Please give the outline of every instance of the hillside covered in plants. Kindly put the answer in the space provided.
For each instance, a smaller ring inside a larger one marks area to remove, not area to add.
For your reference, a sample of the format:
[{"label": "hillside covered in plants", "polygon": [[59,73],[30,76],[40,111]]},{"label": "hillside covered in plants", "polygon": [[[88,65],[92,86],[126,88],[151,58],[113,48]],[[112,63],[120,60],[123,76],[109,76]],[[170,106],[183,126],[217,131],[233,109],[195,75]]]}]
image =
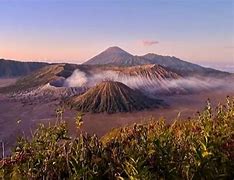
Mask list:
[{"label": "hillside covered in plants", "polygon": [[20,138],[17,145],[13,151],[11,156],[0,160],[0,177],[7,179],[224,179],[232,179],[234,176],[234,99],[228,98],[226,104],[213,108],[209,102],[202,112],[199,112],[196,118],[182,121],[177,119],[170,125],[166,124],[164,119],[152,120],[144,124],[137,124],[119,129],[115,129],[100,139],[96,135],[91,136],[82,131],[82,116],[78,115],[75,120],[77,125],[77,137],[73,138],[69,137],[66,122],[61,121],[54,126],[47,127],[40,125],[31,138]]}]

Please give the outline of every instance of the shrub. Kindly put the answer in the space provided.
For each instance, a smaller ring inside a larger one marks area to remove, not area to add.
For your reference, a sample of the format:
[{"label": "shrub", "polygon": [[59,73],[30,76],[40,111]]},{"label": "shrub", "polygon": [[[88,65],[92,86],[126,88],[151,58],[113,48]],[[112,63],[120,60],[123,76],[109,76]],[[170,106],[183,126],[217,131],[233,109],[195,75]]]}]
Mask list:
[{"label": "shrub", "polygon": [[[77,137],[73,139],[68,137],[66,123],[62,121],[54,126],[47,127],[40,125],[31,139],[23,138],[19,139],[18,144],[10,157],[1,160],[1,166],[0,173],[3,178],[22,179],[232,179],[234,176],[233,172],[234,168],[234,100],[227,97],[227,103],[216,108],[212,109],[209,102],[203,112],[199,113],[197,118],[184,121],[175,120],[171,125],[167,125],[163,119],[157,120],[152,120],[145,124],[136,124],[123,128],[115,129],[100,139],[96,135],[91,136],[81,131]],[[79,129],[82,124],[82,119],[79,115],[75,121]]]}]

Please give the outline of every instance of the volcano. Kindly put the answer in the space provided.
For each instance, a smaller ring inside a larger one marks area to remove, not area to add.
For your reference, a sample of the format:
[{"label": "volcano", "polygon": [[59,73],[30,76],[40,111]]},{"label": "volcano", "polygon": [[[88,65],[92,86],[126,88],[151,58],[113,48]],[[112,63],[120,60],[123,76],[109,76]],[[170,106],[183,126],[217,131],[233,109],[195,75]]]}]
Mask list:
[{"label": "volcano", "polygon": [[115,81],[104,81],[92,88],[82,95],[76,96],[71,97],[67,102],[71,107],[79,111],[86,112],[92,112],[96,113],[103,112],[111,113],[120,112],[128,112],[137,111],[154,107],[159,107],[162,101],[152,99],[144,95],[140,92],[132,89],[122,83]]},{"label": "volcano", "polygon": [[101,53],[96,56],[92,58],[83,64],[90,65],[106,65],[123,66],[132,66],[146,64],[151,64],[151,62],[143,57],[135,56],[129,53],[118,47],[114,46],[107,49]]},{"label": "volcano", "polygon": [[119,66],[124,67],[129,66],[133,66],[149,64],[156,64],[161,66],[168,70],[169,70],[184,77],[198,76],[221,77],[226,77],[232,75],[229,73],[210,68],[208,68],[192,63],[185,61],[173,56],[166,56],[150,53],[147,54],[143,56],[139,56],[133,55],[120,48],[116,46],[107,49],[89,60],[84,63],[86,65],[104,65]]}]

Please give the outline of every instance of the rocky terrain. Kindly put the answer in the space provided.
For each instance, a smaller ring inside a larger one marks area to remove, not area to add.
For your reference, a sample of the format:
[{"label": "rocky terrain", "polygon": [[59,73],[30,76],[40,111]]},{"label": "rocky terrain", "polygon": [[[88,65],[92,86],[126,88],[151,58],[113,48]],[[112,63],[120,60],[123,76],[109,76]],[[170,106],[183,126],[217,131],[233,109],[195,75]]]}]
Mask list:
[{"label": "rocky terrain", "polygon": [[109,113],[124,112],[141,111],[140,110],[158,107],[160,105],[160,101],[158,100],[151,99],[147,97],[138,91],[134,90],[123,84],[119,82],[109,81],[104,81],[90,89],[85,93],[81,95],[72,97],[66,102],[70,107],[83,112],[105,112]]},{"label": "rocky terrain", "polygon": [[58,87],[52,86],[49,82],[48,84],[32,89],[25,91],[11,93],[7,96],[13,101],[18,101],[24,104],[32,104],[30,105],[36,104],[40,104],[49,102],[54,101],[62,101],[65,99],[75,95],[79,95],[84,93],[88,89],[85,87]]}]

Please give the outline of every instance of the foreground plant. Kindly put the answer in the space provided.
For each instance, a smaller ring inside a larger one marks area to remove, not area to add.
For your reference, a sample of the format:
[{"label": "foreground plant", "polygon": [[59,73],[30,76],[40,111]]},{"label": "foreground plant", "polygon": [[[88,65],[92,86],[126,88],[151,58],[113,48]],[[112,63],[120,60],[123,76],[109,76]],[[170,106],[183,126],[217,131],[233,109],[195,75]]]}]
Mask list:
[{"label": "foreground plant", "polygon": [[[203,112],[199,113],[197,118],[185,121],[176,120],[173,124],[167,125],[163,119],[157,120],[152,120],[148,123],[144,124],[136,124],[132,126],[113,130],[109,133],[100,139],[96,136],[90,136],[82,132],[74,139],[68,137],[67,127],[65,122],[61,122],[54,126],[48,127],[40,125],[30,140],[26,138],[21,138],[11,156],[1,161],[0,175],[4,178],[21,179],[232,179],[234,176],[233,172],[234,168],[234,100],[228,97],[226,105],[220,105],[216,108],[212,109],[209,102]],[[76,118],[76,122],[78,129],[82,124],[82,117],[78,115]]]}]

